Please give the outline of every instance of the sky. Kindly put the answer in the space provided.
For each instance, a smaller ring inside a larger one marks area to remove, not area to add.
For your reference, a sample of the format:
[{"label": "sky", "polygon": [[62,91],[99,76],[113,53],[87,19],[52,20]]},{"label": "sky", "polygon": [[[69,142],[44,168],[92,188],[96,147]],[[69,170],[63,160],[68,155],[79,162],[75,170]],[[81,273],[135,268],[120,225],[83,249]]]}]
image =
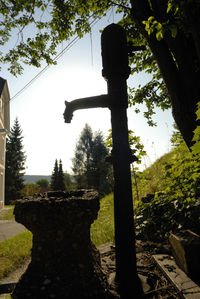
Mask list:
[{"label": "sky", "polygon": [[[26,174],[31,175],[51,175],[55,163],[55,159],[62,159],[63,170],[72,173],[71,169],[75,146],[79,138],[80,134],[86,123],[91,126],[93,132],[101,130],[106,137],[111,126],[109,109],[101,108],[76,111],[70,124],[64,122],[63,114],[65,109],[64,100],[71,101],[75,99],[80,98],[103,94],[107,93],[107,85],[101,74],[102,69],[100,40],[101,36],[99,30],[104,28],[111,23],[117,22],[115,14],[110,14],[98,22],[92,29],[92,34],[85,35],[83,39],[78,40],[71,48],[63,53],[58,61],[56,66],[50,66],[35,80],[15,98],[12,98],[41,71],[45,66],[40,69],[29,66],[25,67],[24,73],[16,78],[9,73],[4,66],[1,71],[1,76],[8,81],[11,99],[10,106],[10,118],[12,127],[15,119],[18,118],[22,131],[24,150],[27,156],[26,163]],[[170,111],[163,112],[158,108],[153,119],[158,123],[157,127],[149,127],[142,113],[138,114],[134,113],[134,108],[128,108],[127,112],[128,116],[128,126],[136,135],[141,137],[141,141],[144,145],[147,155],[142,161],[141,170],[147,167],[162,155],[170,150],[170,139],[172,132],[173,119]],[[128,80],[128,84],[135,87],[143,83],[148,79],[148,75],[144,74],[131,76]],[[69,42],[65,42],[60,46],[59,51],[65,48]]]}]

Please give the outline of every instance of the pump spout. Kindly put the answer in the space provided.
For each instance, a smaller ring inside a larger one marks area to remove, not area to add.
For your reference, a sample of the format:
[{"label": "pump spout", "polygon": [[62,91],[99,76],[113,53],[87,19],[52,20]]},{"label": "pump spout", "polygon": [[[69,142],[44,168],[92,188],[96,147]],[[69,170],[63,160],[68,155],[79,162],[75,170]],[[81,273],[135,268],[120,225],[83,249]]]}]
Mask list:
[{"label": "pump spout", "polygon": [[72,119],[73,115],[73,112],[80,109],[96,108],[100,107],[104,108],[105,107],[109,108],[111,104],[111,96],[107,95],[102,95],[91,97],[76,99],[70,102],[66,101],[65,100],[65,105],[66,107],[63,115],[66,123],[70,123]]}]

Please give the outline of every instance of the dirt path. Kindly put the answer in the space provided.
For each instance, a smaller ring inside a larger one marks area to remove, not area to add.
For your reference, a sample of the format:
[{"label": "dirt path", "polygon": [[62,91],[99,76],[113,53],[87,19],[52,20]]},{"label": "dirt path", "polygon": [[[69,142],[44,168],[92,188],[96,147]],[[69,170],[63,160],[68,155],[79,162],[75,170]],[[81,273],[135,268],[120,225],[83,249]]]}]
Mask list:
[{"label": "dirt path", "polygon": [[13,220],[0,220],[0,242],[1,242],[14,236],[26,230],[26,229],[23,225],[18,223]]}]

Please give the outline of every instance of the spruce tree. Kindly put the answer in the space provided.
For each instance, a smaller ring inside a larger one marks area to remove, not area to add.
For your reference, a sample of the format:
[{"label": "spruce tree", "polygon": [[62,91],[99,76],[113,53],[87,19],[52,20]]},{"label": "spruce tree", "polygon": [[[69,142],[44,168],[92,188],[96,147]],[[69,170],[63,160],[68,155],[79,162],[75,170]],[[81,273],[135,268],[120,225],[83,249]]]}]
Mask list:
[{"label": "spruce tree", "polygon": [[51,190],[54,191],[59,190],[57,189],[58,185],[58,162],[56,158],[55,162],[54,167],[51,178]]},{"label": "spruce tree", "polygon": [[11,127],[11,131],[7,138],[6,143],[6,150],[5,185],[5,203],[9,205],[11,201],[15,200],[21,196],[21,190],[23,189],[24,185],[24,181],[23,177],[24,177],[25,164],[26,158],[24,150],[23,152],[23,147],[22,140],[23,142],[22,131],[18,120],[16,117],[14,124],[12,129]]},{"label": "spruce tree", "polygon": [[64,175],[62,166],[62,162],[60,158],[59,164],[58,175],[58,190],[64,191],[65,189]]},{"label": "spruce tree", "polygon": [[65,190],[64,175],[62,166],[62,162],[60,158],[59,164],[58,166],[58,161],[57,159],[55,160],[54,169],[52,173],[51,180],[51,189],[52,191],[56,191],[60,190],[63,191]]}]

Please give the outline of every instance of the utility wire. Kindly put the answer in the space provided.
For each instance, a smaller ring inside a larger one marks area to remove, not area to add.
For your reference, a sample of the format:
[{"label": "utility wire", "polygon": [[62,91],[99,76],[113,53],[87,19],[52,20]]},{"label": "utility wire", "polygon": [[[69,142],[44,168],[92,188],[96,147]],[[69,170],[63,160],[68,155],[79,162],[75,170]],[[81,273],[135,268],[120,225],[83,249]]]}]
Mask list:
[{"label": "utility wire", "polygon": [[[14,100],[17,97],[26,89],[45,72],[51,65],[47,65],[36,75],[21,89],[10,99],[10,102]],[[59,54],[55,57],[53,61],[55,62],[67,51],[81,38],[77,35]],[[99,18],[94,18],[89,25],[92,27],[101,19]]]}]

